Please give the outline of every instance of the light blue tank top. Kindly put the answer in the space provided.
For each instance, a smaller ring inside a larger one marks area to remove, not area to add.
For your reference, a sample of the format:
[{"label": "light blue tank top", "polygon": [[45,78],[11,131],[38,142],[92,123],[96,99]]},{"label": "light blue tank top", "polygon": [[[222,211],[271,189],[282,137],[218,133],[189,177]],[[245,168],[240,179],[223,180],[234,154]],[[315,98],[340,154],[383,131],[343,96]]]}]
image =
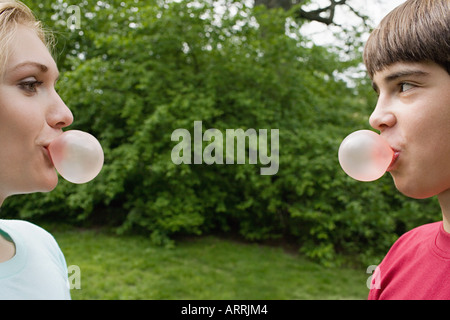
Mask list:
[{"label": "light blue tank top", "polygon": [[33,299],[45,300],[49,299],[53,300],[70,299],[70,289],[66,261],[58,245],[53,236],[43,229],[29,222],[18,220],[6,220],[0,219],[0,227],[1,235],[15,244],[15,253],[14,257],[7,261],[0,264],[0,300],[22,299],[26,300]]}]

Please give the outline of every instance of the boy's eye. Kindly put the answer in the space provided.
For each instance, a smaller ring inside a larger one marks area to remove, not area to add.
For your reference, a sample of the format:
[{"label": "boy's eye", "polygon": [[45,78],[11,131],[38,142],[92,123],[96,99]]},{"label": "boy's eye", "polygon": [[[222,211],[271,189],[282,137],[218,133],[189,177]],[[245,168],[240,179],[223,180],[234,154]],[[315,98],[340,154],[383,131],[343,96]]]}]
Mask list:
[{"label": "boy's eye", "polygon": [[413,86],[415,85],[413,85],[409,83],[403,83],[399,86],[401,86],[401,92],[405,92],[415,87]]}]

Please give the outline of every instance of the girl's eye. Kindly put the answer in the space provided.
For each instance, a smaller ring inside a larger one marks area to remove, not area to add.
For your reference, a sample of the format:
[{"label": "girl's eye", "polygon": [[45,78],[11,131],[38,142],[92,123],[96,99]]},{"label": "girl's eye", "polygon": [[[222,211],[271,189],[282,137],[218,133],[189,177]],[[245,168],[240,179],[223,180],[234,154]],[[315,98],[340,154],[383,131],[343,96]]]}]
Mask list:
[{"label": "girl's eye", "polygon": [[402,83],[401,86],[401,92],[405,92],[415,87],[415,86],[409,83]]},{"label": "girl's eye", "polygon": [[37,92],[37,87],[38,87],[43,84],[43,82],[35,80],[26,80],[19,83],[19,87],[23,90],[29,93],[33,93]]}]

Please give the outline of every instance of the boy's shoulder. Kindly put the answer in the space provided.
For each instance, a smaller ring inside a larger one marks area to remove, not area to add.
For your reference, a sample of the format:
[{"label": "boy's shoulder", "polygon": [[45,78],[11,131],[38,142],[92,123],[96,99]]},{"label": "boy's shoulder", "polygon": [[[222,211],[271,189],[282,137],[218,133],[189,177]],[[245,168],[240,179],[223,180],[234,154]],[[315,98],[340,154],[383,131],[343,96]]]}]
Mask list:
[{"label": "boy's shoulder", "polygon": [[450,266],[447,259],[439,254],[436,241],[443,232],[442,221],[423,225],[415,228],[402,235],[393,245],[377,269],[373,278],[377,286],[371,289],[368,299],[435,299],[444,297],[449,300],[448,290],[439,287],[450,285]]},{"label": "boy's shoulder", "polygon": [[425,224],[415,228],[401,235],[391,248],[389,252],[400,250],[404,252],[404,250],[409,251],[413,250],[419,247],[428,242],[429,239],[435,237],[442,225],[442,221]]},{"label": "boy's shoulder", "polygon": [[430,223],[423,225],[419,226],[403,234],[398,240],[403,239],[402,240],[411,238],[415,238],[418,236],[422,237],[426,237],[435,235],[437,231],[441,228],[442,224],[442,220],[437,222]]},{"label": "boy's shoulder", "polygon": [[427,224],[417,227],[405,233],[397,239],[397,240],[392,246],[384,258],[380,266],[387,268],[407,262],[407,261],[416,260],[420,257],[423,257],[428,255],[432,248],[432,244],[442,225],[442,221]]}]

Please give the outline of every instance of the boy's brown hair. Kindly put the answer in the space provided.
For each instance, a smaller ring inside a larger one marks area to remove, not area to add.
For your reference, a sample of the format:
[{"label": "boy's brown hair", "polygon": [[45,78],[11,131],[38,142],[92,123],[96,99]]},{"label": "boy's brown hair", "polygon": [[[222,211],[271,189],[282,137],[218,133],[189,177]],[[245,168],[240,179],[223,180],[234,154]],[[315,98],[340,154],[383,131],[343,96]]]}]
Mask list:
[{"label": "boy's brown hair", "polygon": [[398,62],[418,62],[431,61],[443,67],[450,75],[450,0],[408,0],[396,8],[383,19],[380,24],[371,34],[366,44],[363,57],[369,75],[372,79],[376,72],[380,71],[392,64]]}]

